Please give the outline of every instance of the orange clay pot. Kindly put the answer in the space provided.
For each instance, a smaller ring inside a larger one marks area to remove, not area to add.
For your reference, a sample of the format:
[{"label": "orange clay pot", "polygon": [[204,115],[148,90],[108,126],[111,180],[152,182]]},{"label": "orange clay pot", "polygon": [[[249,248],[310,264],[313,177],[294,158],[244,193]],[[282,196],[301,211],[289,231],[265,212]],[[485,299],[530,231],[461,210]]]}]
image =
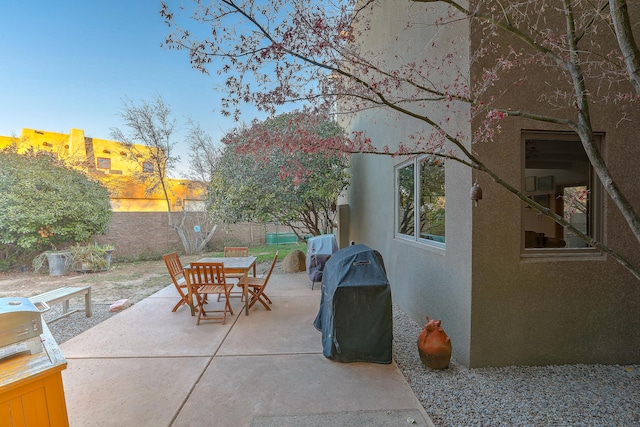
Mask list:
[{"label": "orange clay pot", "polygon": [[439,320],[431,319],[427,316],[427,323],[423,328],[421,334],[419,335],[417,344],[420,357],[423,364],[432,369],[443,369],[448,367],[452,352],[452,347],[450,339],[444,331]]}]

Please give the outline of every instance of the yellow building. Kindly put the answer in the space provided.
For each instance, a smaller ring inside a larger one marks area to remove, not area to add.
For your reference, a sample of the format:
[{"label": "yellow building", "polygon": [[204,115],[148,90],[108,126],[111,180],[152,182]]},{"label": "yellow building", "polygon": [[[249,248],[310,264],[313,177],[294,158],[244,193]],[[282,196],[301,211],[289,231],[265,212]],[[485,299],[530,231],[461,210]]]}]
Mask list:
[{"label": "yellow building", "polygon": [[[167,212],[167,203],[161,188],[154,188],[154,164],[151,160],[149,147],[138,145],[128,147],[117,141],[86,137],[83,130],[73,129],[67,134],[31,129],[23,129],[20,137],[0,136],[0,149],[15,144],[19,152],[24,152],[31,148],[37,151],[46,151],[73,167],[83,170],[86,174],[101,181],[110,190],[113,212]],[[172,211],[185,209],[190,210],[201,210],[205,186],[200,182],[167,178],[168,192]]]}]

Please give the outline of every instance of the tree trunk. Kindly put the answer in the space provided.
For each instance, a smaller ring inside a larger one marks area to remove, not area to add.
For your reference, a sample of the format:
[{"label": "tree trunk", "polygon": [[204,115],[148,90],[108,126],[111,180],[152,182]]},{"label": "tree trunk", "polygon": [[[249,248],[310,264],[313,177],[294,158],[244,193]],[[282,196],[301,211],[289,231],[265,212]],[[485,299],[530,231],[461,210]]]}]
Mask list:
[{"label": "tree trunk", "polygon": [[640,94],[640,51],[634,39],[631,25],[628,14],[626,0],[609,0],[609,5],[611,16],[619,46],[624,57],[630,82],[634,87],[637,94]]}]

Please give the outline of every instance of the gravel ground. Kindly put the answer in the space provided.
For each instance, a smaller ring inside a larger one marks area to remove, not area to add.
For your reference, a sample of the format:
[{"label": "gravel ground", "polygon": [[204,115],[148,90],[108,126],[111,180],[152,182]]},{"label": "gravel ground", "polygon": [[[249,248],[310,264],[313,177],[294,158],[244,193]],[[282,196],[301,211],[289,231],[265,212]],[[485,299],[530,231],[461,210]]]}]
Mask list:
[{"label": "gravel ground", "polygon": [[[92,317],[86,317],[84,311],[77,312],[53,322],[49,321],[62,313],[62,304],[54,304],[49,311],[45,312],[42,316],[50,330],[57,343],[60,344],[87,330],[114,315],[118,313],[109,312],[110,304],[92,304]],[[80,305],[70,304],[70,310],[77,309],[84,310],[84,304]]]},{"label": "gravel ground", "polygon": [[423,328],[394,306],[394,359],[418,398],[436,426],[640,426],[640,365],[573,365],[530,367],[482,368],[469,369],[453,361],[447,370],[431,370],[423,365],[417,352],[417,337]]},{"label": "gravel ground", "polygon": [[[393,356],[402,373],[436,426],[614,426],[627,427],[640,426],[640,365],[573,365],[532,367],[481,368],[469,369],[452,360],[448,370],[431,370],[423,365],[418,354],[416,341],[423,325],[417,324],[398,308],[394,307],[394,335]],[[58,344],[63,342],[116,314],[109,312],[109,304],[92,304],[93,316],[88,318],[81,312],[48,324]],[[56,303],[44,316],[45,320],[59,314],[61,305]]]}]

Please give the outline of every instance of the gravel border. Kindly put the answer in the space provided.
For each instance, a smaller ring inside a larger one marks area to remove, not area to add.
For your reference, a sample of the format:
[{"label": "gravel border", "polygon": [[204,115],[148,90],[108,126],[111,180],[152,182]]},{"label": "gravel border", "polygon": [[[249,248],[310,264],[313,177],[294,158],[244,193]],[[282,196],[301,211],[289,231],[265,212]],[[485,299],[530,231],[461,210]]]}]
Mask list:
[{"label": "gravel border", "polygon": [[453,360],[446,370],[433,370],[423,365],[417,352],[417,338],[423,328],[394,305],[393,323],[394,339],[393,357],[416,395],[436,426],[640,426],[640,365],[573,365],[526,367],[480,368],[469,369]]},{"label": "gravel border", "polygon": [[50,320],[59,316],[62,314],[62,304],[55,304],[51,306],[50,310],[42,314],[43,321],[46,321],[52,335],[58,344],[61,344],[98,324],[116,314],[118,312],[109,312],[110,304],[91,304],[92,313],[92,317],[86,317],[84,310],[85,306],[83,302],[81,305],[70,304],[70,310],[77,309],[83,310],[52,322]]},{"label": "gravel border", "polygon": [[[452,359],[449,368],[442,370],[432,370],[423,365],[417,352],[417,338],[423,328],[394,305],[393,312],[393,358],[417,397],[436,426],[640,426],[640,365],[574,365],[527,367],[481,368],[469,369]],[[92,317],[87,318],[82,311],[48,324],[55,339],[60,344],[116,314],[109,312],[109,304],[92,304]],[[62,305],[56,304],[42,317],[47,320],[60,314]]]}]

